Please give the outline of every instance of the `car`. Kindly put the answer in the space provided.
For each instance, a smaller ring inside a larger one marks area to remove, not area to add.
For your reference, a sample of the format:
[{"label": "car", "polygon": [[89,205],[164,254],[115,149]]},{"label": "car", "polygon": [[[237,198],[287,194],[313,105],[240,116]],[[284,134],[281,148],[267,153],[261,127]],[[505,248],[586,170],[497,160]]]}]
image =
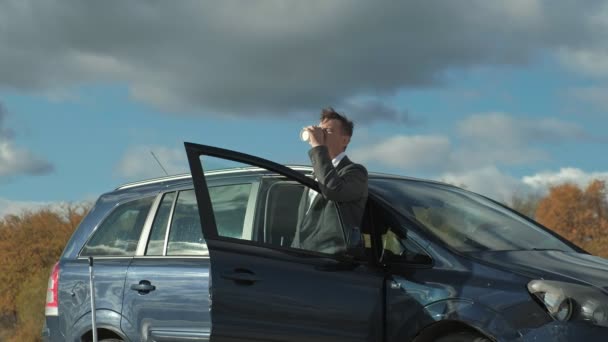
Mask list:
[{"label": "car", "polygon": [[50,276],[45,310],[46,318],[42,334],[45,341],[92,341],[93,312],[99,341],[443,341],[604,341],[608,335],[608,261],[589,254],[538,223],[490,199],[449,184],[380,173],[369,173],[369,194],[362,225],[344,233],[339,252],[331,254],[291,247],[303,191],[320,190],[310,167],[284,165],[250,155],[211,146],[185,143],[191,173],[127,184],[100,196],[70,239]]}]

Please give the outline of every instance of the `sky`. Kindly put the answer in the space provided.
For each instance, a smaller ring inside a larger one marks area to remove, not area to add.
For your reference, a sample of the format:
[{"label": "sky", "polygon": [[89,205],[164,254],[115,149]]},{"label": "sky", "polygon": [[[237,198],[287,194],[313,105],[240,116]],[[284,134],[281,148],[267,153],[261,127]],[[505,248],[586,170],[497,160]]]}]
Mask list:
[{"label": "sky", "polygon": [[132,1],[8,0],[0,2],[0,216],[59,203],[90,201],[124,183],[164,175],[150,152],[154,153],[170,174],[188,172],[183,142],[187,141],[236,150],[287,164],[308,164],[307,145],[298,139],[301,127],[317,123],[321,108],[331,106],[355,121],[354,135],[347,151],[350,158],[374,171],[450,182],[507,203],[515,195],[546,192],[550,186],[570,181],[584,187],[592,179],[608,180],[608,19],[608,1],[527,0],[495,1],[473,0],[449,1],[282,0],[214,1]]}]

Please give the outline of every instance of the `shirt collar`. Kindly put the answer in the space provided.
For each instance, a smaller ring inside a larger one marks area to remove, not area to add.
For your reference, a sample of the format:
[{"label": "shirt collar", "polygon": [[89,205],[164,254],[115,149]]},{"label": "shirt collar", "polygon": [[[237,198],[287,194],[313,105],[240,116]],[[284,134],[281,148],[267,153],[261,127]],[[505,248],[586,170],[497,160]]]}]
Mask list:
[{"label": "shirt collar", "polygon": [[332,163],[334,167],[337,167],[343,158],[346,157],[346,153],[344,151],[339,154],[333,159],[332,158]]}]

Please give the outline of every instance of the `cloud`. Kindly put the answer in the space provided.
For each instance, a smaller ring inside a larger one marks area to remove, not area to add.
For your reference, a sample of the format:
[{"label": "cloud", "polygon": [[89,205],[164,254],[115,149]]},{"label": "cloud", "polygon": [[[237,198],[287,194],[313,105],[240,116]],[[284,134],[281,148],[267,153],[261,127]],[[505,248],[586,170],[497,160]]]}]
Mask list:
[{"label": "cloud", "polygon": [[4,127],[4,121],[7,115],[5,108],[0,101],[0,177],[5,177],[14,176],[22,174],[39,175],[47,174],[53,171],[54,167],[51,163],[37,157],[27,150],[22,148],[16,147],[13,142],[15,134],[13,130]]},{"label": "cloud", "polygon": [[412,118],[407,111],[399,109],[393,106],[390,106],[378,100],[369,100],[365,101],[350,101],[342,105],[347,116],[353,120],[357,124],[361,124],[365,125],[374,121],[387,121],[395,123],[410,124],[414,124],[418,121]]},{"label": "cloud", "polygon": [[581,24],[585,27],[585,31],[590,32],[577,44],[567,44],[562,46],[557,49],[557,55],[558,59],[563,65],[572,70],[583,75],[598,78],[604,78],[608,77],[608,2],[598,2],[594,10],[587,15],[587,19]]},{"label": "cloud", "polygon": [[578,140],[585,139],[586,135],[583,128],[576,124],[551,118],[544,118],[535,120],[515,117],[506,113],[492,112],[472,115],[461,122],[458,126],[458,130],[461,136],[477,141],[481,140],[499,145],[518,145],[527,144],[533,142],[561,142],[567,140]]},{"label": "cloud", "polygon": [[188,164],[186,159],[186,155],[183,149],[163,147],[163,146],[140,145],[129,148],[125,153],[117,165],[115,169],[119,176],[131,179],[140,179],[164,176],[165,174],[163,170],[151,153],[152,151],[169,175],[189,172]]},{"label": "cloud", "polygon": [[450,172],[440,175],[439,180],[458,186],[462,186],[472,191],[489,197],[502,202],[509,202],[512,198],[514,194],[518,194],[527,191],[525,184],[520,180],[504,173],[494,166],[488,166],[482,168],[456,173]]},{"label": "cloud", "polygon": [[353,158],[362,162],[373,162],[410,171],[420,170],[439,174],[449,172],[461,172],[501,165],[518,165],[550,159],[551,157],[542,147],[547,144],[553,144],[570,141],[579,141],[594,140],[581,127],[573,123],[552,119],[527,119],[517,118],[505,113],[488,113],[472,115],[466,118],[456,126],[455,136],[421,135],[410,136],[398,135],[381,140],[368,146],[352,150]]},{"label": "cloud", "polygon": [[561,50],[558,55],[560,61],[569,68],[582,74],[593,77],[600,78],[608,77],[608,47],[603,48],[574,50]]},{"label": "cloud", "polygon": [[452,168],[463,170],[497,164],[506,165],[518,165],[551,159],[551,157],[542,147],[548,144],[555,144],[580,141],[595,141],[580,125],[551,118],[531,119],[517,117],[504,113],[495,112],[471,115],[457,125],[457,132],[462,143],[454,152]]},{"label": "cloud", "polygon": [[546,171],[518,178],[500,170],[494,166],[485,167],[459,172],[449,172],[442,174],[435,178],[441,181],[456,185],[505,203],[510,203],[514,196],[528,196],[526,195],[542,196],[546,195],[551,187],[566,183],[574,184],[584,189],[592,180],[602,180],[608,182],[608,172],[589,172],[576,168],[565,167],[558,170],[560,171]]},{"label": "cloud", "polygon": [[[595,19],[602,2],[552,1],[503,1],[466,0],[457,2],[407,1],[370,2],[365,0],[257,1],[226,1],[216,2],[184,1],[174,2],[126,1],[57,1],[9,0],[0,3],[0,88],[48,93],[57,88],[62,91],[83,84],[104,82],[127,84],[133,98],[169,111],[242,115],[283,115],[296,112],[313,111],[328,105],[346,106],[359,96],[390,97],[404,89],[440,84],[447,71],[485,65],[525,65],[540,53],[562,49],[576,52],[602,43],[601,19]],[[400,117],[389,111],[379,111],[378,119],[392,120]]]},{"label": "cloud", "polygon": [[[592,87],[588,87],[572,89],[568,92],[577,99],[591,104],[601,110],[608,111],[608,86],[596,86]],[[608,55],[606,58],[608,59]]]},{"label": "cloud", "polygon": [[592,180],[600,180],[608,182],[608,172],[587,172],[581,169],[568,167],[559,168],[559,171],[547,171],[517,178],[504,172],[493,166],[486,167],[460,172],[449,172],[441,175],[436,179],[459,186],[463,186],[470,190],[487,196],[496,200],[508,203],[516,195],[534,194],[540,196],[546,195],[551,187],[567,183],[574,184],[584,189]]},{"label": "cloud", "polygon": [[608,181],[608,172],[586,172],[578,168],[566,167],[556,172],[552,171],[541,172],[530,176],[523,177],[523,182],[531,187],[535,189],[539,189],[546,191],[549,187],[565,183],[570,183],[575,184],[582,188],[586,187],[591,181],[596,179]]},{"label": "cloud", "polygon": [[58,203],[54,204],[50,202],[44,202],[22,201],[16,201],[3,198],[0,197],[0,220],[6,215],[12,214],[13,215],[18,215],[24,211],[41,209],[42,208],[53,208],[57,209],[62,205]]},{"label": "cloud", "polygon": [[433,135],[426,136],[422,135],[416,135],[412,136],[395,136],[370,146],[357,149],[352,152],[353,159],[362,162],[378,162],[382,164],[407,170],[432,170],[450,157],[451,147],[449,139],[445,136]]}]

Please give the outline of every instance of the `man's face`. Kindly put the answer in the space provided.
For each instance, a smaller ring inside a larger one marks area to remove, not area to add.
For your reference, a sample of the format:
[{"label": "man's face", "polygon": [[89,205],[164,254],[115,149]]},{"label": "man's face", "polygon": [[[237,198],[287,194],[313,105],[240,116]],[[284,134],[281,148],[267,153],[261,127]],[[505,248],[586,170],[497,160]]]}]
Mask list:
[{"label": "man's face", "polygon": [[328,148],[330,156],[333,159],[340,153],[344,151],[349,142],[350,137],[344,134],[341,124],[339,120],[332,119],[330,120],[324,120],[318,125],[325,130],[325,143]]}]

